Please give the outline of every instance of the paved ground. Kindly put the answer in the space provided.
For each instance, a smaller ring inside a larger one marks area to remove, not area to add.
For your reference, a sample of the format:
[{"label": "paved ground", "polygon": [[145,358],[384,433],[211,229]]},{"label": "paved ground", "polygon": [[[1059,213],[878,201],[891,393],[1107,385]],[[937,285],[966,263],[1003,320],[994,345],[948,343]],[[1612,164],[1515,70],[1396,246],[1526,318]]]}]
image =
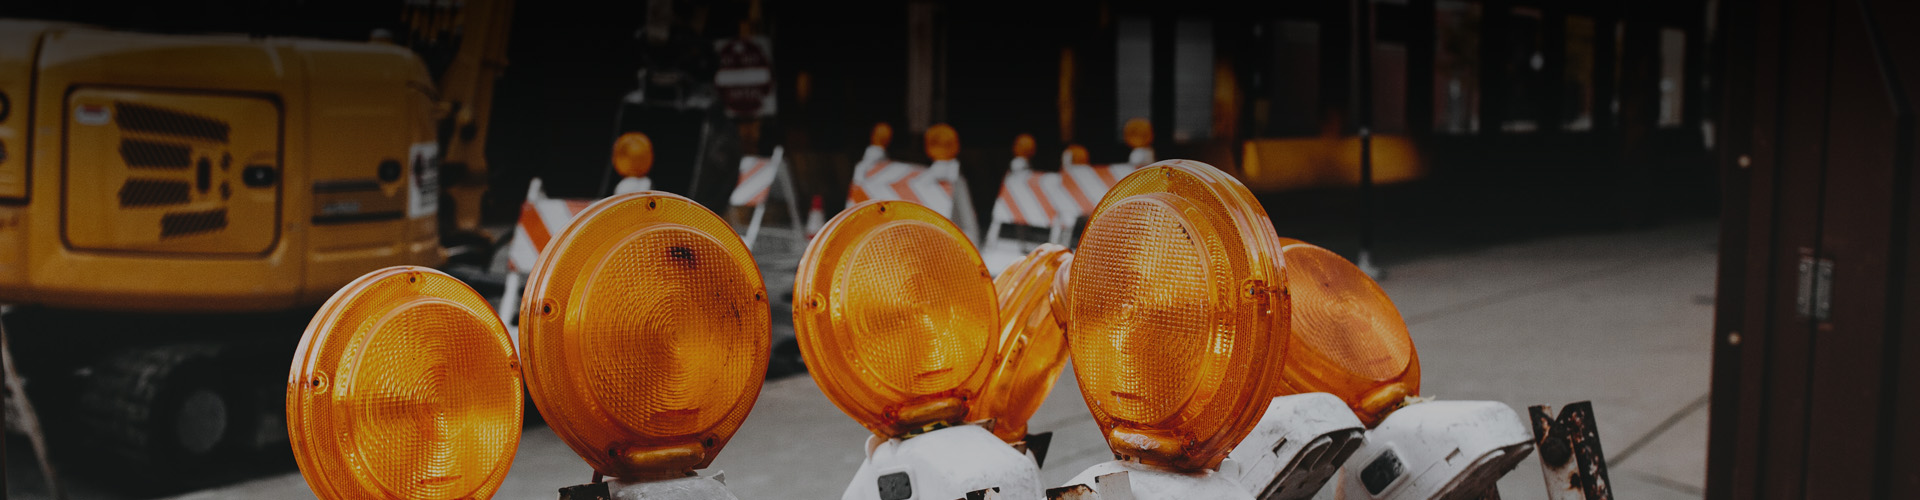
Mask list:
[{"label": "paved ground", "polygon": [[[1643,230],[1549,237],[1389,262],[1385,287],[1407,317],[1423,364],[1424,393],[1444,399],[1499,400],[1522,412],[1527,405],[1594,401],[1617,492],[1624,498],[1698,498],[1704,478],[1715,228],[1710,220],[1693,220]],[[753,414],[716,463],[739,498],[837,498],[860,461],[865,430],[828,403],[809,377],[792,377],[767,383]],[[1084,468],[1110,458],[1068,372],[1032,422],[1032,429],[1055,431],[1053,449],[1042,472],[1046,483],[1056,486]],[[498,498],[554,498],[557,487],[587,482],[590,472],[549,429],[528,428],[512,471]],[[179,497],[185,499],[312,498],[300,476],[292,472]],[[1533,458],[1501,481],[1502,496],[1513,499],[1543,498],[1544,486]],[[42,499],[25,455],[17,447],[9,453],[12,498]],[[114,498],[98,486],[112,474],[98,471],[68,471],[79,498]]]}]

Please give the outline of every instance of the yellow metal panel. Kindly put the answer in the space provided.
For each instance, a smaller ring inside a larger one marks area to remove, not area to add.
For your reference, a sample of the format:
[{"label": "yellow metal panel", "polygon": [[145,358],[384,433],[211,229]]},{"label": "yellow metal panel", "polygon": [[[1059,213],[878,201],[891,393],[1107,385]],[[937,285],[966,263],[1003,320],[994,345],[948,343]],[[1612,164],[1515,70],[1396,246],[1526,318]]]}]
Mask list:
[{"label": "yellow metal panel", "polygon": [[75,249],[171,253],[257,255],[272,249],[277,239],[281,185],[280,112],[274,100],[254,96],[91,88],[73,91],[66,102],[65,241]]}]

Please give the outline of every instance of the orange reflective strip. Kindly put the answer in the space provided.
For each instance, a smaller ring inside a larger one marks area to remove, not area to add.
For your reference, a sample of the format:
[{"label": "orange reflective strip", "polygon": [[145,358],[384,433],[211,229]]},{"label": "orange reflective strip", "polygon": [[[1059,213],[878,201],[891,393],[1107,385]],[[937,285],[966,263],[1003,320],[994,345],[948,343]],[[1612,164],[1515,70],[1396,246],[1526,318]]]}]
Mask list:
[{"label": "orange reflective strip", "polygon": [[1015,203],[1007,186],[1004,185],[998,196],[1001,203],[1008,207],[1012,222],[1021,225],[1027,225],[1025,218],[1021,212],[1017,203]]},{"label": "orange reflective strip", "polygon": [[519,225],[521,230],[528,238],[536,252],[543,250],[550,241],[551,235],[534,204],[529,202],[523,204]]},{"label": "orange reflective strip", "polygon": [[918,171],[910,174],[888,186],[894,190],[899,199],[916,203],[924,204],[913,191],[911,184],[923,171]]},{"label": "orange reflective strip", "polygon": [[1073,199],[1076,204],[1078,204],[1083,214],[1091,214],[1097,206],[1094,201],[1089,199],[1079,185],[1075,177],[1063,169],[1062,174],[1063,186]]},{"label": "orange reflective strip", "polygon": [[1036,175],[1030,175],[1027,181],[1030,191],[1048,218],[1047,224],[1051,224],[1053,219],[1057,218],[1057,213],[1054,207],[1048,200],[1041,183],[1042,176]]}]

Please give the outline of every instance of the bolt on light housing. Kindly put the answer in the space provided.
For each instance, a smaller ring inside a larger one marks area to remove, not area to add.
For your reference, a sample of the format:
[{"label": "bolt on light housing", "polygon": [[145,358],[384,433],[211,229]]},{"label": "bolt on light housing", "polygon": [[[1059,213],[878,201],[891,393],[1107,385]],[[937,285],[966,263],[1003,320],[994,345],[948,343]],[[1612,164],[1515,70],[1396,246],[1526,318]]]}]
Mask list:
[{"label": "bolt on light housing", "polygon": [[459,280],[428,268],[401,266],[374,271],[348,284],[327,301],[304,332],[288,377],[286,412],[290,441],[301,472],[316,495],[324,499],[490,499],[505,478],[520,440],[523,412],[521,373],[507,331],[484,298]]},{"label": "bolt on light housing", "polygon": [[1065,364],[1067,351],[1064,319],[1055,314],[1055,296],[1063,291],[1055,287],[1056,276],[1071,263],[1072,253],[1062,246],[1055,244],[1043,244],[1004,270],[993,282],[997,291],[1001,324],[998,351],[992,361],[993,371],[979,400],[972,404],[968,421],[993,420],[992,429],[996,436],[1010,443],[1022,441],[1026,435],[1028,421],[1046,399]]},{"label": "bolt on light housing", "polygon": [[1407,396],[1419,394],[1421,372],[1417,355],[1404,320],[1394,304],[1377,283],[1349,261],[1321,247],[1285,238],[1279,240],[1293,300],[1293,338],[1281,376],[1284,393],[1328,392],[1342,399],[1368,428],[1378,424],[1387,413],[1400,406]]},{"label": "bolt on light housing", "polygon": [[999,320],[993,282],[970,240],[945,218],[922,205],[897,201],[870,201],[852,207],[826,224],[808,247],[800,263],[795,286],[794,322],[800,350],[825,395],[838,407],[880,437],[895,438],[962,423],[992,372],[991,360],[999,350]]},{"label": "bolt on light housing", "polygon": [[588,207],[555,238],[530,275],[521,312],[521,344],[529,392],[555,433],[599,473],[626,480],[648,480],[686,477],[709,465],[746,418],[759,393],[771,351],[769,306],[762,277],[748,249],[725,221],[701,205],[676,195],[650,191],[613,196]]},{"label": "bolt on light housing", "polygon": [[1287,354],[1290,317],[1288,287],[1271,222],[1248,190],[1227,174],[1201,162],[1173,159],[1138,170],[1115,185],[1092,214],[1071,269],[1066,307],[1071,318],[1068,334],[1073,366],[1088,406],[1116,455],[1175,470],[1217,469],[1232,447],[1258,422],[1278,386],[1281,364]]}]

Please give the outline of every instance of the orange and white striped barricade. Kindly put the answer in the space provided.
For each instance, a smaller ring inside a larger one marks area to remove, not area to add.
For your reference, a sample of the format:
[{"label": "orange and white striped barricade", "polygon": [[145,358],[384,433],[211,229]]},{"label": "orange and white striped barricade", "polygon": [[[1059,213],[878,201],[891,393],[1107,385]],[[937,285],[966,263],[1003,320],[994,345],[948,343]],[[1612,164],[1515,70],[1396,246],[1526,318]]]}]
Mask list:
[{"label": "orange and white striped barricade", "polygon": [[991,272],[996,275],[1003,269],[1028,253],[1038,242],[1021,239],[1010,242],[1001,237],[1002,228],[1009,225],[1044,229],[1047,233],[1046,242],[1062,244],[1072,224],[1084,213],[1072,200],[1062,182],[1062,175],[1057,172],[1038,172],[1019,168],[1007,173],[993,208],[991,221],[980,250]]},{"label": "orange and white striped barricade", "polygon": [[1066,194],[1066,200],[1078,209],[1081,215],[1092,213],[1103,196],[1121,179],[1135,171],[1140,166],[1131,164],[1089,165],[1081,164],[1065,164],[1060,172],[1063,190]]},{"label": "orange and white striped barricade", "polygon": [[952,220],[960,230],[978,243],[980,231],[966,182],[959,174],[959,163],[954,160],[937,161],[928,166],[879,159],[864,172],[856,168],[855,182],[850,186],[848,204],[855,204],[871,200],[892,200],[907,201],[923,205]]},{"label": "orange and white striped barricade", "polygon": [[561,231],[582,211],[596,200],[548,198],[544,192],[541,179],[535,178],[530,181],[528,195],[522,206],[521,214],[507,248],[507,270],[504,287],[497,311],[517,340],[517,321],[520,298],[520,289],[526,274],[530,272],[554,235]]},{"label": "orange and white striped barricade", "polygon": [[771,157],[745,156],[740,164],[739,181],[729,198],[730,206],[753,209],[748,225],[742,237],[745,244],[751,251],[762,230],[767,204],[777,188],[781,204],[785,203],[790,222],[789,229],[798,248],[805,248],[804,234],[791,174],[785,161],[783,147],[776,147]]}]

